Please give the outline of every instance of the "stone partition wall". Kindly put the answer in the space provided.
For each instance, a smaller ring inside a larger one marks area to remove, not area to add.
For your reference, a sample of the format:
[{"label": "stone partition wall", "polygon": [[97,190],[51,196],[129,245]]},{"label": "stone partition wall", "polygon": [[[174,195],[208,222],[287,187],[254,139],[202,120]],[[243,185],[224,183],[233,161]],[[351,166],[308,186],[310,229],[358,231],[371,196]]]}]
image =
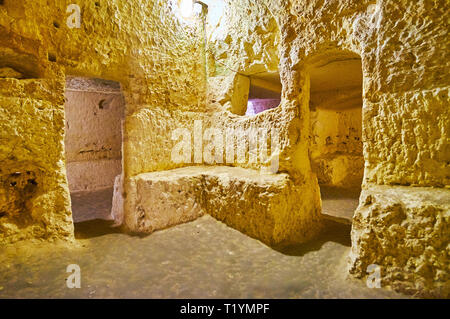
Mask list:
[{"label": "stone partition wall", "polygon": [[184,222],[192,221],[202,215],[208,214],[236,229],[271,246],[275,246],[303,242],[310,239],[317,231],[317,225],[320,221],[315,214],[304,214],[304,208],[309,209],[311,200],[318,194],[302,194],[303,186],[296,186],[294,181],[286,173],[272,174],[262,174],[259,170],[222,166],[193,166],[164,171],[140,174],[133,178],[132,182],[133,194],[130,199],[136,208],[136,214],[128,217],[127,224],[140,233],[148,233]]},{"label": "stone partition wall", "polygon": [[[61,238],[73,241],[73,227],[71,215],[70,200],[65,173],[63,140],[64,136],[64,76],[47,63],[33,65],[29,65],[32,60],[29,54],[19,53],[18,48],[15,54],[11,54],[15,49],[0,47],[0,70],[4,71],[0,79],[0,245],[27,239],[45,239],[50,241]],[[22,51],[35,53],[35,43],[17,36],[13,39],[22,45]],[[0,28],[0,34],[4,35],[4,29]]]}]

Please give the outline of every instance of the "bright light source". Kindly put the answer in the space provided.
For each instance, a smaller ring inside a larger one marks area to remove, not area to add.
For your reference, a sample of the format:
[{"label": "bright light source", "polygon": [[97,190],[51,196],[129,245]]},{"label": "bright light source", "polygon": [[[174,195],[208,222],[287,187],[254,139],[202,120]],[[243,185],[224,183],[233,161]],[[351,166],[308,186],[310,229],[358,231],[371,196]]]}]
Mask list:
[{"label": "bright light source", "polygon": [[254,107],[253,102],[249,100],[247,106],[246,114],[244,115],[256,115]]},{"label": "bright light source", "polygon": [[179,5],[180,12],[182,16],[182,17],[186,18],[192,16],[193,12],[193,0],[181,0],[181,1]]}]

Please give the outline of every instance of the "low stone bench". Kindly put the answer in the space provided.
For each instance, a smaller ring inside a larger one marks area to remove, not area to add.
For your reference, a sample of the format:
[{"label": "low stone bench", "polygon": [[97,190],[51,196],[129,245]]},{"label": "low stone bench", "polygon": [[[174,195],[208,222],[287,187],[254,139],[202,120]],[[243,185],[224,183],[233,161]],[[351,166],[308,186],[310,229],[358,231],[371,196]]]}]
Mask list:
[{"label": "low stone bench", "polygon": [[230,226],[250,236],[270,245],[302,242],[309,239],[319,230],[320,221],[319,209],[315,206],[314,193],[310,188],[306,193],[304,187],[295,186],[288,174],[264,174],[257,170],[221,166],[223,167],[194,166],[184,168],[141,174],[134,177],[130,180],[127,195],[128,211],[133,213],[126,214],[124,220],[125,225],[131,232],[148,233],[193,220],[205,214],[210,215]]}]

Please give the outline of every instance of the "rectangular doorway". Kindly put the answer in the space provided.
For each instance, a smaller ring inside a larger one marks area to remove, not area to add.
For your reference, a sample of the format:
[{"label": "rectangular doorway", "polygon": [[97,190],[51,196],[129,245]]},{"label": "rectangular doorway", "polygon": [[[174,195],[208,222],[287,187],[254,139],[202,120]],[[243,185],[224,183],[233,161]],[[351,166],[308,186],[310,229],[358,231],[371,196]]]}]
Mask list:
[{"label": "rectangular doorway", "polygon": [[122,173],[122,124],[124,116],[125,103],[119,82],[93,78],[67,77],[66,82],[65,105],[65,144],[67,176],[71,197],[74,223],[97,219],[111,219],[111,209],[114,185],[116,177]]}]

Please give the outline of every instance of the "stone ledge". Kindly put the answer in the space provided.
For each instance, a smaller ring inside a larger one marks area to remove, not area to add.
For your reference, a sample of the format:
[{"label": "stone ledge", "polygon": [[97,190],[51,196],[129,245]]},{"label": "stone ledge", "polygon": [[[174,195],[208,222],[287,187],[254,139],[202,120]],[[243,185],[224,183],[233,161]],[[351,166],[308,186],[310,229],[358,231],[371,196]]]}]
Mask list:
[{"label": "stone ledge", "polygon": [[124,220],[126,228],[133,232],[148,233],[193,220],[205,214],[209,214],[217,219],[238,230],[269,245],[298,243],[308,240],[320,230],[319,198],[318,190],[308,185],[295,185],[288,174],[267,174],[256,170],[222,166],[216,167],[195,166],[164,171],[140,174],[130,179],[128,185],[127,212]]}]

